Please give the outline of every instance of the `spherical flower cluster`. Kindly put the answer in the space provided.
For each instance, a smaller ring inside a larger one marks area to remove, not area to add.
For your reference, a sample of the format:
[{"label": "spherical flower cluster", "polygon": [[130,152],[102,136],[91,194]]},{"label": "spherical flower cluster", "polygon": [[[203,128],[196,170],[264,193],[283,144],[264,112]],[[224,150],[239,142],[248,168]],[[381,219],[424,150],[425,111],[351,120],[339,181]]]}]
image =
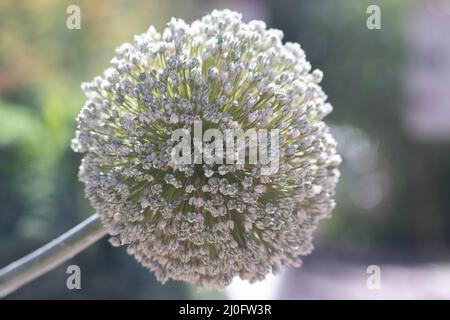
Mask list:
[{"label": "spherical flower cluster", "polygon": [[[79,125],[71,148],[84,154],[79,175],[86,186],[85,193],[111,236],[110,241],[114,246],[127,245],[127,251],[146,267],[151,268],[162,283],[170,279],[189,281],[200,287],[224,287],[236,276],[255,282],[285,266],[300,266],[300,257],[312,251],[312,233],[319,219],[329,216],[334,206],[333,196],[339,173],[340,156],[336,154],[336,144],[323,120],[332,108],[320,86],[322,72],[311,68],[301,47],[295,43],[282,43],[283,32],[265,27],[262,21],[242,22],[240,14],[226,10],[215,11],[190,25],[173,18],[161,35],[152,27],[146,32],[135,37],[133,45],[126,43],[118,48],[109,68],[100,76],[82,85],[87,100],[77,119]],[[172,161],[172,132],[178,128],[190,129],[197,120],[205,127],[224,130],[228,128],[262,128],[279,130],[279,168],[275,174],[262,175],[261,164],[177,164]]]}]

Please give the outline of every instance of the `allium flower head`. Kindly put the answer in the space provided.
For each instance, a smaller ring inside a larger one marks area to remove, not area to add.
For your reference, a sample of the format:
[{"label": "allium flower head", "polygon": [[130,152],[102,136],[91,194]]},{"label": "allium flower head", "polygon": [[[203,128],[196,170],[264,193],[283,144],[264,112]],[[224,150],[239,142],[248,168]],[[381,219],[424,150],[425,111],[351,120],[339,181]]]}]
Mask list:
[{"label": "allium flower head", "polygon": [[[124,44],[118,48],[109,68],[100,76],[82,86],[87,100],[77,119],[77,132],[72,144],[73,149],[84,154],[79,176],[86,185],[86,194],[110,234],[110,241],[114,246],[128,245],[127,251],[143,265],[153,270],[161,283],[171,279],[190,281],[200,287],[224,287],[236,276],[252,281],[263,280],[265,275],[284,266],[300,266],[300,257],[312,251],[312,233],[319,219],[329,216],[334,205],[333,198],[340,158],[336,153],[336,144],[323,120],[332,108],[320,86],[322,71],[312,70],[299,43],[282,43],[282,31],[267,28],[262,21],[242,22],[240,14],[226,10],[214,11],[189,25],[178,19],[171,19],[162,35],[152,27],[146,32],[135,37],[133,44]],[[276,173],[265,176],[260,162],[252,164],[227,163],[199,164],[180,164],[173,161],[173,132],[178,129],[191,130],[195,122],[200,122],[204,128],[231,129],[258,129],[279,130],[279,164]]]}]

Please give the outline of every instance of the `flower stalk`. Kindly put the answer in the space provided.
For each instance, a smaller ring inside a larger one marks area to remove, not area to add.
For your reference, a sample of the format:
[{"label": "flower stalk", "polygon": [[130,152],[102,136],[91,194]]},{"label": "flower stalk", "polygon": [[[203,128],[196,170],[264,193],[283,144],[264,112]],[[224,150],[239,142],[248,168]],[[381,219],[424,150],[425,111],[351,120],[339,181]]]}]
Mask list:
[{"label": "flower stalk", "polygon": [[0,270],[0,298],[4,297],[9,294],[38,277],[48,272],[76,255],[103,237],[106,233],[97,214],[94,214],[67,232],[38,249],[22,258],[8,265]]}]

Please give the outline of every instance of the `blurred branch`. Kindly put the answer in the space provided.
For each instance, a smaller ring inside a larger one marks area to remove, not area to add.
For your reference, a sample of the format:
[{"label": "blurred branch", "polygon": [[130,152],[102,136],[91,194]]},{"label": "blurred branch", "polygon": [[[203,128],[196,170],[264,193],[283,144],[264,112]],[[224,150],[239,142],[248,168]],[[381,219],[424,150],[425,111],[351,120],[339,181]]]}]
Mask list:
[{"label": "blurred branch", "polygon": [[38,277],[43,274],[51,270],[71,258],[91,245],[104,236],[106,233],[97,214],[95,214],[90,217],[62,235],[42,247],[22,258],[12,263],[0,270],[0,298],[5,296]]}]

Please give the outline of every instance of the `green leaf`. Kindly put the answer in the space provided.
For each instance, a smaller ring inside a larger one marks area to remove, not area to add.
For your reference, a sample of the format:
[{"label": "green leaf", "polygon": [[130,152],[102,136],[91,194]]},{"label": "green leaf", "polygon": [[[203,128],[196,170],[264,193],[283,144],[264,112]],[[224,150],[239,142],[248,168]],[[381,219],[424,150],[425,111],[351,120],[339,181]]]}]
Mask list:
[{"label": "green leaf", "polygon": [[0,146],[9,145],[27,140],[40,128],[40,121],[29,111],[25,107],[0,100]]}]

